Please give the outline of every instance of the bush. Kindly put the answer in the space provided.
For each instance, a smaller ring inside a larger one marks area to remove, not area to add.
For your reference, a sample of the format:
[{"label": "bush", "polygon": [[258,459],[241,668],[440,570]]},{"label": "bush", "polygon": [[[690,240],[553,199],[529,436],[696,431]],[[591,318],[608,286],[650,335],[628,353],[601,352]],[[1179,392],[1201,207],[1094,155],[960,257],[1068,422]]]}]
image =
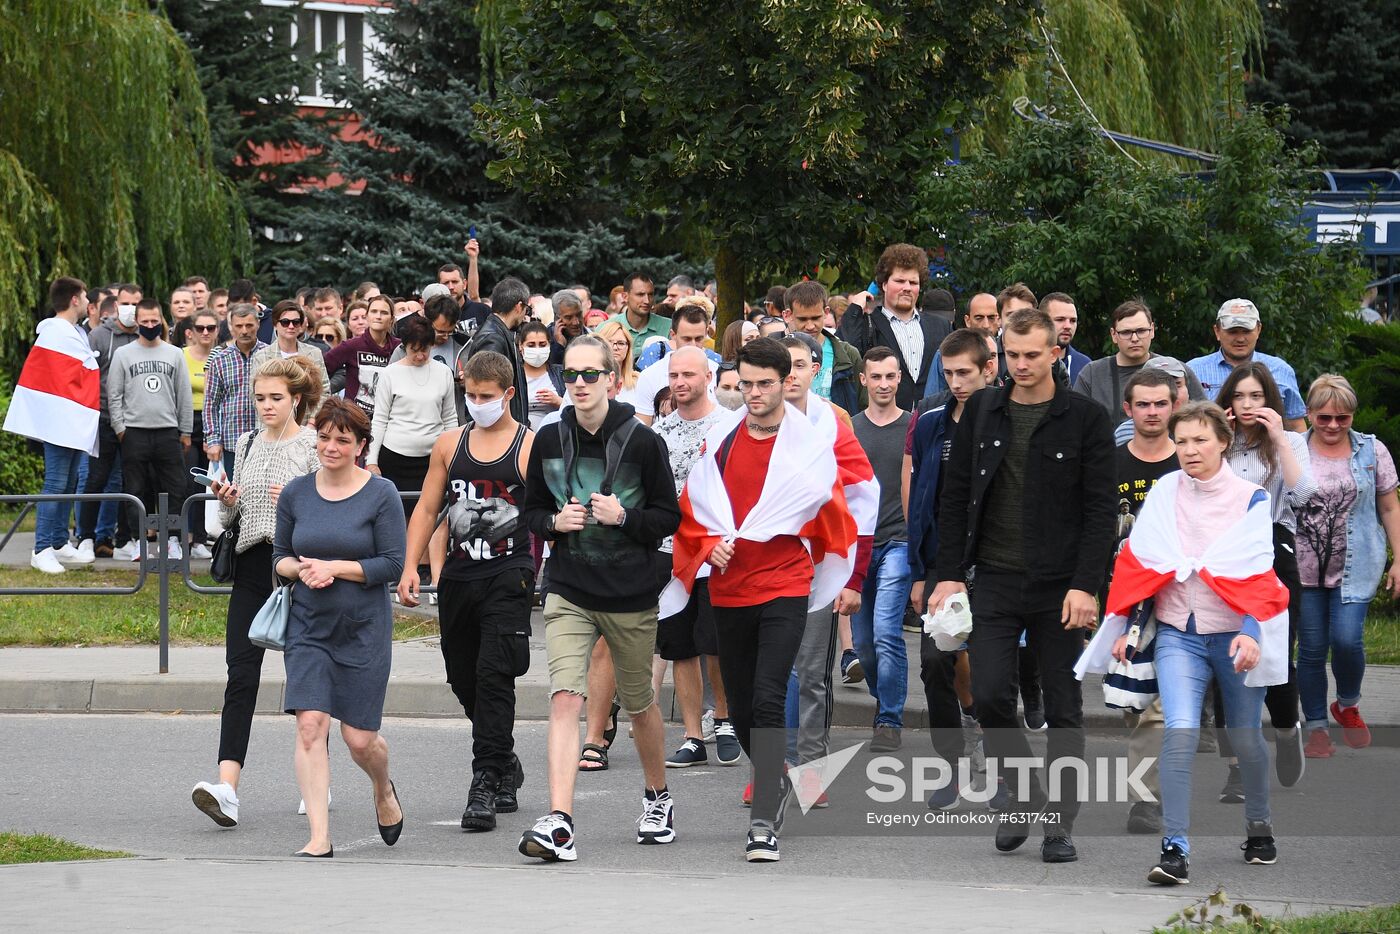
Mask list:
[{"label": "bush", "polygon": [[[43,456],[30,450],[28,439],[12,433],[0,431],[0,494],[11,495],[38,493],[42,487],[44,471]],[[0,381],[0,424],[7,414],[12,394],[11,381]]]},{"label": "bush", "polygon": [[[1355,430],[1376,435],[1394,455],[1400,456],[1400,324],[1372,325],[1358,323],[1348,329],[1343,342],[1343,372],[1357,392],[1358,408],[1354,421]],[[1302,388],[1306,395],[1307,388],[1305,384]]]}]

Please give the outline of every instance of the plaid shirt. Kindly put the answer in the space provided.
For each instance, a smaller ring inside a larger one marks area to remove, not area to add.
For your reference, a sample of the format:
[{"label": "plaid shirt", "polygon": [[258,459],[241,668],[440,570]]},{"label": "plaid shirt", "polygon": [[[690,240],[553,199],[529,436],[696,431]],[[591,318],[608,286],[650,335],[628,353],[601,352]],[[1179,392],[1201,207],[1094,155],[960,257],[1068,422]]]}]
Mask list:
[{"label": "plaid shirt", "polygon": [[[1301,394],[1294,369],[1282,358],[1255,351],[1251,361],[1264,363],[1277,384],[1282,396],[1285,410],[1284,417],[1288,419],[1300,419],[1306,415],[1306,404]],[[1221,387],[1235,367],[1225,359],[1222,352],[1218,350],[1214,353],[1193,359],[1186,363],[1198,378],[1207,398],[1213,400]]]},{"label": "plaid shirt", "polygon": [[208,446],[226,447],[235,443],[242,434],[258,427],[256,412],[248,384],[251,357],[268,345],[259,340],[249,355],[242,354],[233,342],[215,349],[206,363],[203,419],[204,443]]}]

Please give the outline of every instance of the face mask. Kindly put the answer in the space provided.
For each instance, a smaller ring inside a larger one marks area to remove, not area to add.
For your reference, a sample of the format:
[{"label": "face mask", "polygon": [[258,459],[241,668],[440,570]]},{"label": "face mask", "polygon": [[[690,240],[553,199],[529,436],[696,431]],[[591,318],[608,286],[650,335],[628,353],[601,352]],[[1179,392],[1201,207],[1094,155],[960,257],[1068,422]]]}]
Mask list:
[{"label": "face mask", "polygon": [[135,325],[136,317],[136,306],[132,304],[118,305],[118,321],[124,327],[131,327]]},{"label": "face mask", "polygon": [[738,389],[719,388],[715,390],[715,396],[718,403],[728,409],[733,410],[737,410],[745,405],[743,395]]},{"label": "face mask", "polygon": [[488,428],[495,424],[503,415],[505,403],[504,397],[482,404],[478,404],[466,400],[466,408],[471,419],[479,426],[483,428]]},{"label": "face mask", "polygon": [[546,347],[530,347],[522,349],[522,355],[524,360],[528,365],[536,367],[542,367],[548,362],[550,355],[550,348]]},{"label": "face mask", "polygon": [[162,336],[162,327],[158,325],[138,326],[138,332],[141,337],[149,341],[154,341],[158,339]]}]

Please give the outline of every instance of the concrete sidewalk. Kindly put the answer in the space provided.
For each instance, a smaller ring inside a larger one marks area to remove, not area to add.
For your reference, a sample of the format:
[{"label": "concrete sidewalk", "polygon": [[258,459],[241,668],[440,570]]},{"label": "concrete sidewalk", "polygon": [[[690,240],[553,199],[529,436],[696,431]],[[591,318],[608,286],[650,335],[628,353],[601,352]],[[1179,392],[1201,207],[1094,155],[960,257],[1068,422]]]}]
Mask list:
[{"label": "concrete sidewalk", "polygon": [[[0,648],[0,712],[35,712],[120,713],[178,711],[193,713],[220,711],[226,675],[223,646],[171,646],[169,674],[158,674],[158,647],[148,647]],[[384,715],[394,717],[457,717],[463,713],[447,684],[436,637],[396,642]],[[517,716],[522,719],[548,718],[548,673],[541,612],[534,611],[530,671],[517,680]],[[1400,727],[1400,666],[1369,666],[1365,678],[1363,708],[1368,723],[1377,727]],[[842,685],[839,670],[834,672],[834,726],[865,727],[873,722],[875,704],[864,684]],[[927,727],[927,710],[919,670],[919,635],[905,632],[910,667],[904,727],[914,729]],[[264,666],[257,710],[269,713],[281,712],[284,677],[280,656],[269,651]],[[1083,688],[1085,723],[1092,728],[1122,727],[1121,714],[1104,706],[1099,678],[1090,676]],[[33,534],[20,533],[0,555],[0,566],[27,566]],[[659,701],[664,712],[672,721],[680,719],[668,673]],[[129,570],[132,562],[98,561],[98,567]],[[436,619],[436,608],[425,606],[415,610],[397,610]],[[149,581],[150,599],[155,608],[154,581]],[[6,601],[20,598],[0,596],[0,613]],[[171,588],[183,586],[177,577]]]}]

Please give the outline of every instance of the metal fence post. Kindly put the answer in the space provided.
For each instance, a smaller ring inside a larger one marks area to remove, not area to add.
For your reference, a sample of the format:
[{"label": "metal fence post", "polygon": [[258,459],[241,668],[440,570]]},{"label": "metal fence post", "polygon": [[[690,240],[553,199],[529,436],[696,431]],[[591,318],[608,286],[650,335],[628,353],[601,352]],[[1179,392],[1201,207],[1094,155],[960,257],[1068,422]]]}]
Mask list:
[{"label": "metal fence post", "polygon": [[164,674],[169,672],[169,568],[168,541],[169,537],[168,506],[169,493],[161,492],[158,497],[158,514],[156,518],[158,572],[159,578],[159,673]]}]

